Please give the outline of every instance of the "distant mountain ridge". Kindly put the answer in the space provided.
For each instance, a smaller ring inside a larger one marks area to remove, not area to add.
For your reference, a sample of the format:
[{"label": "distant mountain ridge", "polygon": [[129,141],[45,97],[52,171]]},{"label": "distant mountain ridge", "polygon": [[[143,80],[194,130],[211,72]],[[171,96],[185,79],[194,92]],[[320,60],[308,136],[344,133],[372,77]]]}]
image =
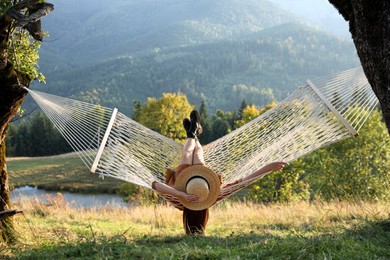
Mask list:
[{"label": "distant mountain ridge", "polygon": [[[75,64],[96,62],[135,52],[150,50],[157,48],[168,48],[198,44],[225,39],[233,39],[283,23],[300,21],[293,14],[278,8],[273,4],[264,0],[250,0],[246,1],[232,0],[147,0],[140,1],[114,0],[109,3],[98,5],[104,1],[84,0],[82,5],[96,7],[88,12],[79,10],[79,1],[69,0],[65,4],[57,1],[52,1],[59,10],[59,14],[54,13],[43,22],[55,41],[46,43],[42,48],[49,52],[54,52],[69,58],[70,62]],[[42,60],[46,60],[43,55]]]},{"label": "distant mountain ridge", "polygon": [[[250,0],[246,1],[232,0],[161,0],[131,1],[119,0],[110,2],[86,0],[81,4],[74,0],[69,0],[65,3],[55,1],[56,9],[60,13],[45,22],[53,40],[42,45],[40,65],[50,87],[34,86],[47,92],[75,98],[112,107],[117,107],[130,115],[132,102],[137,99],[143,101],[149,96],[158,97],[163,93],[181,91],[187,95],[191,103],[198,104],[204,99],[211,111],[220,108],[226,110],[236,109],[244,98],[250,103],[263,105],[275,99],[280,100],[308,78],[314,78],[358,66],[358,61],[352,41],[345,41],[307,25],[307,22],[265,0]],[[87,9],[94,2],[92,10]]]}]

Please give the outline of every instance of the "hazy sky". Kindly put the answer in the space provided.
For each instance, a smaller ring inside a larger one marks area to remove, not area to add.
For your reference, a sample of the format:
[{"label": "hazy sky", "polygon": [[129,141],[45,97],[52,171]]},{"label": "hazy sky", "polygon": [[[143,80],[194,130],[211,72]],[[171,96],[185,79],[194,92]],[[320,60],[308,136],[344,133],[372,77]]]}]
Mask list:
[{"label": "hazy sky", "polygon": [[269,1],[281,6],[286,9],[291,11],[317,24],[322,28],[326,30],[344,38],[350,39],[351,38],[350,34],[348,30],[348,24],[328,0],[269,0]]}]

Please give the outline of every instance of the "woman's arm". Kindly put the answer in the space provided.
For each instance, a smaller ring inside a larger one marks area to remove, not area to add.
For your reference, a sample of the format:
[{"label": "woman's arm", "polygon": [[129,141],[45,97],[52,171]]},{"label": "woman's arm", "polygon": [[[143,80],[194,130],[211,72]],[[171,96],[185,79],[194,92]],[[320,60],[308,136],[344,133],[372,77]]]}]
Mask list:
[{"label": "woman's arm", "polygon": [[152,187],[156,189],[158,191],[162,193],[171,195],[188,201],[197,201],[198,199],[199,198],[195,195],[185,193],[175,189],[174,188],[160,182],[155,181],[154,183],[153,181]]},{"label": "woman's arm", "polygon": [[273,162],[263,167],[249,175],[243,178],[242,181],[245,181],[259,176],[264,175],[267,173],[283,169],[287,164],[288,163],[282,162]]}]

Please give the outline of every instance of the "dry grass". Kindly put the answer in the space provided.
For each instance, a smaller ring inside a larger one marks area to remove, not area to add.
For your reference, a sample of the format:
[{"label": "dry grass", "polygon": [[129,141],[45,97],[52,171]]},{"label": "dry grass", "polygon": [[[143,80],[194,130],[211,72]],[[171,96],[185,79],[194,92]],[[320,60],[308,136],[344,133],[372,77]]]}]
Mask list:
[{"label": "dry grass", "polygon": [[[7,257],[50,258],[59,255],[63,258],[74,257],[111,258],[119,256],[124,257],[148,258],[159,252],[163,258],[203,258],[257,258],[263,256],[273,258],[284,255],[282,258],[314,258],[326,256],[330,258],[348,258],[354,255],[356,250],[362,250],[356,254],[365,254],[361,259],[374,259],[373,252],[381,257],[390,253],[383,245],[389,236],[387,231],[362,231],[368,223],[388,221],[390,212],[390,202],[342,202],[309,204],[303,202],[290,205],[267,205],[247,203],[235,203],[227,201],[211,208],[206,237],[190,238],[183,235],[181,212],[168,205],[142,206],[124,208],[72,209],[60,194],[56,197],[50,197],[50,203],[44,204],[33,200],[16,202],[13,207],[24,212],[15,216],[15,223],[20,239],[19,243],[11,247],[0,246],[0,253]],[[251,250],[247,251],[248,245]]]},{"label": "dry grass", "polygon": [[220,233],[230,230],[234,230],[240,232],[255,232],[261,230],[266,230],[271,227],[272,230],[288,230],[291,228],[297,229],[314,230],[318,228],[325,229],[333,229],[341,225],[343,228],[352,226],[363,219],[369,219],[373,220],[386,219],[390,213],[390,203],[386,202],[377,203],[355,202],[315,203],[311,205],[305,202],[302,202],[289,205],[283,204],[266,205],[249,203],[247,204],[237,203],[223,205],[213,210],[210,222],[211,229],[215,229]]},{"label": "dry grass", "polygon": [[[276,204],[270,205],[247,203],[235,203],[227,201],[211,208],[210,213],[210,218],[207,230],[209,235],[223,235],[232,231],[237,232],[252,232],[274,226],[280,229],[299,228],[311,229],[320,228],[334,228],[340,225],[344,227],[352,226],[360,221],[365,219],[374,220],[387,219],[390,215],[390,202],[379,202],[375,203],[361,202],[342,202],[309,204],[304,202],[289,205],[283,204]],[[24,216],[17,219],[18,224],[23,230],[27,221],[36,229],[43,223],[42,228],[47,228],[44,222],[51,221],[52,225],[59,223],[66,223],[71,224],[76,221],[81,225],[93,222],[97,224],[94,228],[98,231],[108,236],[120,233],[130,228],[135,232],[151,235],[158,235],[162,232],[168,235],[177,235],[182,233],[181,212],[168,205],[140,206],[124,208],[78,209],[71,208],[60,194],[56,197],[51,197],[51,204],[43,204],[34,200],[17,202],[13,207],[24,211]],[[112,223],[113,228],[104,229]]]}]

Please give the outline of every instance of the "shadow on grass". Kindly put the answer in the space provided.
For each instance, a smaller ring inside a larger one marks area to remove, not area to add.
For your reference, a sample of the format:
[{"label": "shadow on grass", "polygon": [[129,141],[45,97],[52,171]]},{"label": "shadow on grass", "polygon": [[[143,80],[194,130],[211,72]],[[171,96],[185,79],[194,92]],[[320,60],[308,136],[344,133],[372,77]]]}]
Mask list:
[{"label": "shadow on grass", "polygon": [[134,239],[121,236],[115,236],[110,238],[104,237],[96,238],[96,241],[75,243],[50,244],[15,254],[16,258],[41,259],[103,258],[134,259],[220,259],[224,258],[265,259],[269,258],[286,259],[390,259],[390,220],[379,222],[368,222],[363,226],[357,228],[349,229],[339,233],[325,233],[317,232],[317,234],[293,231],[285,235],[258,234],[254,233],[246,234],[232,234],[227,237],[219,237],[210,235],[202,237],[176,236],[146,236]]}]

